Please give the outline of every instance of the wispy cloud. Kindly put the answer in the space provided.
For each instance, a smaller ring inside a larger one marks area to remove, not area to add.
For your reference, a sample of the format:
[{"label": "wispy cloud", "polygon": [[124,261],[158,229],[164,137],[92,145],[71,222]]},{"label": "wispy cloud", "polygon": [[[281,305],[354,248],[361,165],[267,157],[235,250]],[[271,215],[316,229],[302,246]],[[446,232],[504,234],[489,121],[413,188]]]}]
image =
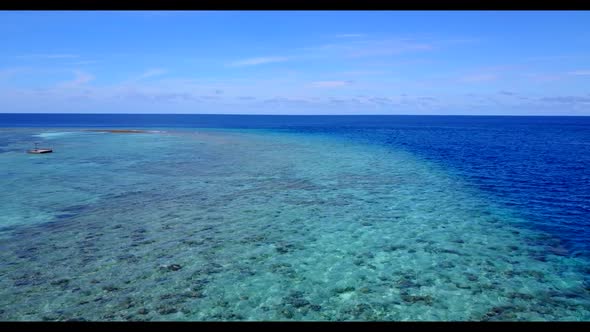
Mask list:
[{"label": "wispy cloud", "polygon": [[166,74],[168,71],[166,69],[158,68],[154,68],[146,71],[136,78],[136,80],[140,80],[147,79],[153,77],[160,76]]},{"label": "wispy cloud", "polygon": [[98,62],[99,61],[91,60],[86,60],[84,61],[78,61],[70,63],[70,65],[83,65],[94,64]]},{"label": "wispy cloud", "polygon": [[75,78],[71,80],[58,84],[57,88],[72,88],[79,87],[95,79],[96,78],[92,75],[83,71],[75,70],[74,72]]},{"label": "wispy cloud", "polygon": [[564,79],[566,77],[562,74],[540,74],[534,73],[536,74],[527,74],[523,75],[525,76],[532,80],[532,81],[537,83],[548,82],[556,81]]},{"label": "wispy cloud", "polygon": [[53,59],[65,59],[78,58],[79,56],[80,55],[72,54],[30,54],[28,55],[21,55],[16,57],[21,58],[34,58]]},{"label": "wispy cloud", "polygon": [[487,82],[496,80],[499,76],[497,74],[487,73],[482,73],[480,74],[476,74],[464,76],[459,79],[460,81],[465,82],[472,83],[483,82]]},{"label": "wispy cloud", "polygon": [[410,39],[371,39],[359,38],[357,39],[345,40],[333,43],[321,45],[316,47],[305,48],[306,50],[311,51],[315,54],[326,54],[330,56],[341,56],[357,58],[360,57],[372,57],[396,55],[408,52],[425,51],[432,50],[434,47],[432,43],[422,42]]},{"label": "wispy cloud", "polygon": [[21,73],[31,69],[27,67],[11,67],[13,68],[8,68],[0,69],[0,79],[6,79],[11,78],[20,73]]},{"label": "wispy cloud", "polygon": [[539,99],[544,102],[561,103],[569,104],[578,103],[590,103],[590,97],[576,96],[558,96],[554,97],[546,97]]},{"label": "wispy cloud", "polygon": [[274,97],[272,98],[266,99],[261,102],[264,104],[270,104],[289,105],[305,105],[311,103],[310,99],[298,97]]},{"label": "wispy cloud", "polygon": [[350,71],[343,71],[338,73],[338,74],[343,75],[359,76],[378,75],[382,75],[387,74],[390,72],[383,70],[352,70]]},{"label": "wispy cloud", "polygon": [[509,91],[503,91],[505,90],[497,92],[502,95],[508,96],[512,96],[516,95],[516,93]]},{"label": "wispy cloud", "polygon": [[197,97],[192,94],[184,92],[172,92],[153,90],[152,91],[139,89],[130,90],[114,91],[113,97],[117,99],[125,99],[129,101],[150,102],[150,103],[155,102],[191,102],[198,101],[198,97]]},{"label": "wispy cloud", "polygon": [[233,62],[228,65],[232,67],[248,66],[252,66],[266,64],[271,63],[284,62],[289,60],[290,58],[288,57],[276,56],[273,56],[269,57],[258,57],[245,59]]},{"label": "wispy cloud", "polygon": [[566,60],[579,59],[583,58],[587,58],[590,57],[586,54],[587,55],[581,54],[575,54],[573,55],[559,55],[539,56],[526,58],[525,60],[530,61],[546,61],[561,60],[559,61]]},{"label": "wispy cloud", "polygon": [[433,45],[425,43],[393,43],[389,44],[385,43],[381,45],[376,45],[373,47],[359,48],[350,52],[349,55],[353,57],[383,56],[387,56],[396,55],[408,52],[415,51],[429,51],[433,49]]},{"label": "wispy cloud", "polygon": [[481,39],[477,38],[455,38],[453,39],[442,39],[435,42],[435,44],[440,45],[448,45],[465,44],[469,44],[481,42]]},{"label": "wispy cloud", "polygon": [[221,97],[217,95],[203,95],[205,96],[200,96],[200,98],[205,99],[212,100],[216,100],[221,99]]},{"label": "wispy cloud", "polygon": [[568,72],[569,75],[580,76],[590,76],[590,69],[588,70],[579,70]]},{"label": "wispy cloud", "polygon": [[140,74],[136,76],[131,77],[128,79],[120,83],[121,86],[125,86],[134,85],[139,83],[142,81],[152,78],[164,75],[164,74],[168,73],[168,70],[160,68],[153,68],[147,70]]},{"label": "wispy cloud", "polygon": [[337,38],[355,38],[368,36],[366,34],[358,33],[349,33],[347,34],[339,34],[334,36]]},{"label": "wispy cloud", "polygon": [[319,81],[313,82],[310,84],[312,87],[319,88],[331,88],[347,86],[352,84],[354,82],[350,81],[342,81],[337,80],[333,81]]}]

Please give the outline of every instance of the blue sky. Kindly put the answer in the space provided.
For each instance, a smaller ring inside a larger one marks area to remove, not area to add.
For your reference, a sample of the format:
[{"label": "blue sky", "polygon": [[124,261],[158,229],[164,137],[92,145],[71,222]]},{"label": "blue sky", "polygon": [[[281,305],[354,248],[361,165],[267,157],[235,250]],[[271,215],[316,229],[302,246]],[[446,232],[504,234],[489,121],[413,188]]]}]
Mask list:
[{"label": "blue sky", "polygon": [[0,11],[0,112],[121,113],[223,113],[246,114],[441,114],[590,115],[590,12],[586,11],[167,11],[50,11],[44,12]]}]

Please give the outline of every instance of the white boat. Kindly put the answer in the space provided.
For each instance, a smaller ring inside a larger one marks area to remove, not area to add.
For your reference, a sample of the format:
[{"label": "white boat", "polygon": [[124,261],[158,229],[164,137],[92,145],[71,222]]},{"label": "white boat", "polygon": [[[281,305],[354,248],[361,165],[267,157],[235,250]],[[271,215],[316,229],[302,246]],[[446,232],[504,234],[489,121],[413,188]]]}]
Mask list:
[{"label": "white boat", "polygon": [[34,154],[39,154],[50,153],[54,151],[50,148],[38,148],[38,143],[35,143],[35,148],[27,151],[27,153]]}]

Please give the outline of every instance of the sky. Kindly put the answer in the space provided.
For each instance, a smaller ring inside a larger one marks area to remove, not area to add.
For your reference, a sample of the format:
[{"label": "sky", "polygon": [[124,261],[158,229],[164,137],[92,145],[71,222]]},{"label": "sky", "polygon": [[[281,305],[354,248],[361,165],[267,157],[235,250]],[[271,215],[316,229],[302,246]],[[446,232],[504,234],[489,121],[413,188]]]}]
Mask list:
[{"label": "sky", "polygon": [[119,113],[284,114],[438,114],[481,115],[590,115],[590,11],[2,11],[0,15],[0,113]]}]

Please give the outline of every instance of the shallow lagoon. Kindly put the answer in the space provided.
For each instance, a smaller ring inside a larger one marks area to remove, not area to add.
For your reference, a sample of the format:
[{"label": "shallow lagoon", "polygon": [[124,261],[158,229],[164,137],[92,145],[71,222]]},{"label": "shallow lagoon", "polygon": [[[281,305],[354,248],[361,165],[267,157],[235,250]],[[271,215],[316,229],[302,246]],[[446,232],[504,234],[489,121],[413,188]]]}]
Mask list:
[{"label": "shallow lagoon", "polygon": [[[586,257],[570,255],[559,236],[534,228],[514,210],[497,203],[442,166],[404,151],[327,135],[260,130],[170,129],[157,133],[122,134],[86,132],[79,129],[15,128],[1,130],[5,143],[0,154],[1,184],[0,283],[0,320],[474,320],[590,320],[590,295]],[[52,155],[29,155],[22,152],[33,139],[55,148]]]}]

